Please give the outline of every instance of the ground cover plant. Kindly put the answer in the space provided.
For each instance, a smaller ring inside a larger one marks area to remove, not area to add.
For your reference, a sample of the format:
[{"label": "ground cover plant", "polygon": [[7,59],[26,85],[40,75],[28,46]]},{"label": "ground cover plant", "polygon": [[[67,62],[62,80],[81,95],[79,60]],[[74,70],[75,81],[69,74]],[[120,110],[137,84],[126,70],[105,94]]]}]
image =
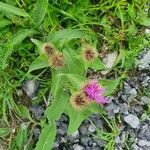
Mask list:
[{"label": "ground cover plant", "polygon": [[[103,107],[111,102],[108,97],[112,95],[122,87],[122,83],[124,79],[128,78],[128,75],[135,66],[136,59],[139,54],[145,47],[149,46],[149,34],[144,31],[150,26],[149,9],[148,0],[91,0],[39,0],[35,1],[19,0],[0,0],[0,86],[0,145],[1,149],[27,149],[46,150],[53,149],[57,131],[57,122],[63,113],[69,117],[69,123],[67,129],[68,135],[72,135],[80,126],[83,121],[93,114],[98,114],[105,123],[107,131],[97,128],[97,134],[92,135],[107,142],[104,148],[110,150],[115,149],[115,139],[120,133],[119,125],[120,121],[119,116],[109,120],[109,116]],[[39,118],[36,115],[37,108],[33,114],[34,106],[42,106],[43,110]],[[37,127],[41,130],[37,140],[34,136],[34,131]],[[36,86],[36,92],[32,93],[34,86],[27,89],[28,85],[34,83]],[[145,113],[149,115],[149,108]],[[129,149],[130,144],[126,146]]]}]

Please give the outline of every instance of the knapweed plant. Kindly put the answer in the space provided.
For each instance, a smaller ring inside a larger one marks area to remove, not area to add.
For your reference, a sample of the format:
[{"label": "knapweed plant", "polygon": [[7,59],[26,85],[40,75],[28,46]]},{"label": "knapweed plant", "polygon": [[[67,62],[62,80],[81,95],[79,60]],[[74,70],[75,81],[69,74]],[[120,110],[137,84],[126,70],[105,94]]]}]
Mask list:
[{"label": "knapweed plant", "polygon": [[[0,147],[12,150],[17,149],[25,149],[50,150],[53,146],[57,130],[56,123],[60,118],[62,114],[66,114],[69,118],[68,133],[70,135],[76,131],[84,120],[94,113],[107,117],[107,115],[102,106],[110,104],[108,96],[114,93],[121,85],[121,81],[127,74],[130,69],[134,67],[135,60],[141,50],[149,44],[149,35],[144,32],[146,28],[150,25],[150,21],[148,17],[148,0],[101,0],[44,0],[31,1],[19,0],[2,0],[0,4],[0,88]],[[22,91],[22,86],[25,81],[30,79],[41,82],[36,99],[32,100],[27,94]],[[44,104],[44,112],[39,120],[34,117],[29,109],[33,105],[40,105]],[[37,140],[33,140],[33,132],[37,126],[40,130],[40,134]],[[107,141],[111,138],[110,147],[111,149],[114,145],[113,137],[119,135],[115,133],[113,136],[109,134]],[[115,53],[114,61],[110,60],[104,61],[110,53]],[[110,61],[112,65],[108,65]]]}]

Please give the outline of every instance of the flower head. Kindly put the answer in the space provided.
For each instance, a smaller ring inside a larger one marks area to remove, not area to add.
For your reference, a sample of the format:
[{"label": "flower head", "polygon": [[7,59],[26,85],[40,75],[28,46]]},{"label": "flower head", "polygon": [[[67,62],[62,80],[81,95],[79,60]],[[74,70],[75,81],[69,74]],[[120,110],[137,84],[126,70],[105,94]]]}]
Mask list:
[{"label": "flower head", "polygon": [[89,100],[93,101],[94,99],[97,103],[104,104],[109,102],[107,100],[104,96],[104,92],[105,92],[103,88],[99,85],[97,80],[92,80],[92,81],[85,85],[84,90],[87,95],[89,98]]},{"label": "flower head", "polygon": [[56,69],[57,69],[61,68],[64,64],[65,60],[64,59],[63,53],[59,52],[54,53],[50,58],[49,56],[49,60],[50,66]]},{"label": "flower head", "polygon": [[53,45],[49,43],[44,43],[42,47],[42,49],[43,53],[44,53],[49,56],[54,54],[55,49]]},{"label": "flower head", "polygon": [[90,46],[88,45],[87,44],[83,50],[82,55],[82,56],[85,61],[93,61],[98,55],[97,51]]},{"label": "flower head", "polygon": [[70,101],[70,103],[74,109],[78,110],[82,110],[89,102],[88,102],[85,94],[82,90],[81,92],[78,92],[71,96]]}]

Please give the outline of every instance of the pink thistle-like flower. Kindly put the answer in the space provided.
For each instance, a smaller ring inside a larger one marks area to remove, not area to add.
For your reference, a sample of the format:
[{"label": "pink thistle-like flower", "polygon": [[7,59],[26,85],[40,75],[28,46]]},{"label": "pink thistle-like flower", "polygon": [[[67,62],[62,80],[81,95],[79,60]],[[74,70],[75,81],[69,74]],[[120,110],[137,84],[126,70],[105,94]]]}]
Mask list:
[{"label": "pink thistle-like flower", "polygon": [[94,100],[98,103],[103,104],[108,103],[108,101],[104,96],[105,90],[99,85],[97,80],[92,80],[91,82],[87,84],[84,88],[84,90],[88,97],[90,101],[93,101]]}]

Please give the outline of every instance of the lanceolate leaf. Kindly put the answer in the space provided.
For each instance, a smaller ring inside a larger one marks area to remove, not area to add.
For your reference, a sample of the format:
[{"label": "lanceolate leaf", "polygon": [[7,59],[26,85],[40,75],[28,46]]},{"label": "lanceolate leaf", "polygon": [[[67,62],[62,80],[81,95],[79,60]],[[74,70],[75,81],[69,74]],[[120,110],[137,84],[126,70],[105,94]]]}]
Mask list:
[{"label": "lanceolate leaf", "polygon": [[68,109],[69,121],[68,134],[72,134],[73,133],[78,129],[82,122],[83,121],[88,117],[94,113],[99,113],[103,114],[105,113],[103,109],[95,103],[94,103],[91,105],[87,106],[87,108],[81,111],[76,110],[72,108],[73,107],[69,105]]},{"label": "lanceolate leaf", "polygon": [[0,28],[4,27],[12,23],[11,21],[5,19],[1,19],[3,20],[0,20]]},{"label": "lanceolate leaf", "polygon": [[105,67],[102,61],[98,58],[95,59],[95,60],[90,63],[89,67],[96,70],[101,70],[105,68]]},{"label": "lanceolate leaf", "polygon": [[35,9],[33,15],[33,19],[36,24],[36,25],[40,25],[40,24],[43,20],[46,14],[48,6],[48,0],[37,0],[35,7]]},{"label": "lanceolate leaf", "polygon": [[20,129],[19,130],[17,136],[16,134],[16,139],[15,140],[17,145],[19,149],[23,149],[23,148],[25,145],[26,144],[28,135],[27,134],[27,130],[28,126],[26,124],[22,124]]},{"label": "lanceolate leaf", "polygon": [[29,73],[35,70],[36,70],[48,67],[49,65],[47,57],[43,54],[39,56],[30,64],[28,72]]},{"label": "lanceolate leaf", "polygon": [[59,42],[57,41],[61,42],[64,41],[62,42],[67,42],[73,39],[75,39],[83,37],[83,35],[82,31],[81,31],[77,29],[65,29],[52,33],[50,33],[48,37],[48,41],[53,42],[51,43],[55,42]]},{"label": "lanceolate leaf", "polygon": [[141,25],[143,25],[149,27],[150,25],[150,18],[149,18],[145,16],[141,16],[138,21],[137,19],[137,22]]},{"label": "lanceolate leaf", "polygon": [[13,47],[14,46],[21,43],[25,38],[32,35],[36,33],[36,31],[32,29],[23,29],[21,30],[15,34],[14,35],[14,36],[10,38],[8,42],[6,44],[6,48],[4,50],[6,51],[2,54],[4,55],[3,57],[3,61],[2,68],[4,69],[7,65],[7,59],[11,54],[14,50]]},{"label": "lanceolate leaf", "polygon": [[46,115],[49,121],[54,121],[59,119],[61,115],[64,111],[68,105],[69,99],[69,95],[62,90],[64,89],[59,89],[57,94],[55,98],[53,100],[52,104],[48,107],[46,111]]},{"label": "lanceolate leaf", "polygon": [[38,140],[35,150],[51,150],[52,146],[53,146],[56,134],[56,124],[54,123],[51,125],[47,125],[43,128],[39,138],[39,142]]},{"label": "lanceolate leaf", "polygon": [[77,58],[73,57],[77,55],[76,54],[72,49],[65,49],[64,48],[63,53],[65,57],[66,63],[65,61],[65,66],[66,67],[62,68],[61,73],[66,73],[66,74],[70,73],[71,74],[75,74],[83,76],[85,72],[84,67],[84,66],[81,61],[80,62]]},{"label": "lanceolate leaf", "polygon": [[76,74],[66,74],[66,75],[68,79],[75,88],[77,88],[77,90],[81,89],[85,80],[85,78],[83,78],[83,77]]},{"label": "lanceolate leaf", "polygon": [[22,105],[18,105],[19,113],[22,118],[25,118],[31,120],[29,121],[33,121],[31,117],[30,113],[26,106]]},{"label": "lanceolate leaf", "polygon": [[12,5],[1,2],[0,3],[0,11],[14,14],[20,16],[27,17],[28,15],[28,14],[25,10],[12,6]]},{"label": "lanceolate leaf", "polygon": [[0,137],[4,137],[8,135],[10,131],[9,128],[0,128]]},{"label": "lanceolate leaf", "polygon": [[52,91],[53,99],[52,104],[47,108],[46,113],[45,111],[47,117],[49,121],[53,121],[58,120],[61,115],[68,105],[69,97],[68,93],[64,91],[63,86],[65,84],[66,80],[63,76],[63,79],[61,76],[55,77],[57,76],[53,75],[52,82],[51,93]]},{"label": "lanceolate leaf", "polygon": [[10,38],[7,44],[7,47],[9,47],[13,46],[17,44],[20,44],[25,38],[37,33],[38,32],[32,29],[23,29],[17,32],[17,33],[13,35],[14,36]]},{"label": "lanceolate leaf", "polygon": [[117,88],[122,78],[123,77],[119,77],[119,78],[112,80],[104,79],[100,79],[99,81],[102,86],[106,89],[106,95],[109,95],[113,93],[113,91],[114,93],[116,89],[117,91]]},{"label": "lanceolate leaf", "polygon": [[69,115],[68,113],[69,117],[69,121],[68,134],[72,134],[78,129],[81,124],[86,118],[92,114],[92,112],[86,110],[80,111],[78,111],[74,109],[70,106],[69,107],[69,113],[68,111]]}]

